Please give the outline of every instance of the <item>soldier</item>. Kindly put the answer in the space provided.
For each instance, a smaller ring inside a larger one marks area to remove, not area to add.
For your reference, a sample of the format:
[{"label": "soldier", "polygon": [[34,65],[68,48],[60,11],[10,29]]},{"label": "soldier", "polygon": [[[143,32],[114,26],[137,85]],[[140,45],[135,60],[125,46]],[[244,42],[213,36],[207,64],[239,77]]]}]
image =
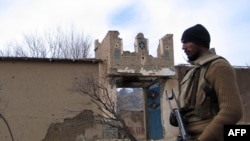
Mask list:
[{"label": "soldier", "polygon": [[183,43],[182,48],[187,56],[189,63],[194,67],[189,71],[187,72],[180,85],[180,93],[178,99],[180,104],[183,117],[188,135],[190,136],[190,140],[209,141],[223,141],[223,129],[225,124],[236,124],[242,117],[242,106],[240,97],[239,90],[236,80],[236,74],[234,69],[226,59],[218,55],[216,55],[214,50],[210,48],[210,37],[209,33],[205,27],[201,24],[197,24],[185,30],[181,38],[181,42]]}]

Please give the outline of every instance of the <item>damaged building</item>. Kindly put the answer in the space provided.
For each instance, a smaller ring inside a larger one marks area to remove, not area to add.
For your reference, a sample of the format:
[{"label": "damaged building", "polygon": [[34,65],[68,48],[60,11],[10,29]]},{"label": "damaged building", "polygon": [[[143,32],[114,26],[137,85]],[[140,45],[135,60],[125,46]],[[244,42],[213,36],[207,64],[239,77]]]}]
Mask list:
[{"label": "damaged building", "polygon": [[[166,100],[166,93],[175,92],[177,95],[179,91],[179,82],[190,66],[182,65],[174,66],[173,34],[167,34],[160,39],[157,49],[157,57],[153,57],[149,53],[148,39],[144,37],[143,33],[138,33],[135,38],[134,47],[134,52],[123,51],[123,43],[118,31],[109,31],[102,41],[95,40],[95,58],[89,58],[76,60],[66,59],[28,58],[2,57],[0,61],[0,113],[8,123],[8,125],[0,117],[0,141],[11,141],[12,136],[17,141],[90,141],[99,140],[101,141],[122,138],[119,134],[117,130],[95,122],[93,116],[98,111],[98,107],[92,102],[90,98],[81,94],[75,89],[74,84],[78,81],[93,75],[95,80],[100,82],[104,79],[108,82],[107,86],[110,95],[116,96],[117,88],[141,88],[143,93],[144,107],[142,111],[122,111],[123,116],[128,126],[135,137],[139,140],[175,140],[175,137],[178,133],[178,128],[172,127],[169,123],[169,119],[170,109]],[[250,98],[250,89],[246,82],[250,82],[250,69],[246,67],[235,67],[237,75],[237,80],[239,85],[244,107],[244,114],[241,123],[250,123],[250,112],[245,109],[250,108],[248,101]]]}]

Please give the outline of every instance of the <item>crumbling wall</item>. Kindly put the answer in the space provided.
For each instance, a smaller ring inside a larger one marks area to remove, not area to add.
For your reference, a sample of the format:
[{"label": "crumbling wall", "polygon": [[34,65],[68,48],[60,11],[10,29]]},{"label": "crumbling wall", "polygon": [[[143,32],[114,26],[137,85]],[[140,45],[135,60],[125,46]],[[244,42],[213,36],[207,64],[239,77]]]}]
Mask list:
[{"label": "crumbling wall", "polygon": [[[52,123],[49,128],[44,139],[41,141],[76,141],[79,137],[90,138],[87,134],[86,136],[86,130],[90,129],[95,127],[94,117],[93,115],[93,111],[89,110],[85,110],[73,118],[67,118],[62,122],[56,123]],[[92,140],[94,139],[90,139],[88,140]]]},{"label": "crumbling wall", "polygon": [[96,39],[95,45],[96,47],[95,52],[96,58],[101,59],[107,61],[107,73],[110,75],[118,75],[126,73],[131,74],[147,76],[163,76],[174,75],[173,64],[174,66],[173,45],[173,34],[168,34],[161,38],[157,51],[158,51],[158,55],[156,58],[149,54],[149,50],[148,39],[143,37],[145,36],[139,32],[135,39],[135,45],[134,43],[135,52],[123,51],[123,47],[122,40],[119,36],[119,31],[109,31],[101,43]]},{"label": "crumbling wall", "polygon": [[[86,130],[86,127],[77,127],[74,122],[80,121],[77,116],[82,110],[87,109],[95,112],[97,111],[96,107],[89,98],[80,94],[73,89],[73,85],[76,80],[82,79],[82,77],[86,77],[86,74],[98,74],[98,64],[93,61],[85,62],[69,61],[61,60],[52,62],[45,59],[31,59],[5,58],[0,61],[0,66],[1,70],[0,75],[0,112],[5,117],[9,124],[11,130],[16,141],[41,141],[42,139],[55,140],[55,134],[61,134],[65,133],[65,136],[69,136],[73,138],[75,134],[69,135],[65,132],[67,131],[71,134],[71,131],[77,131],[77,134],[80,134],[80,129],[84,129],[81,134],[86,136],[84,138],[93,138],[97,135],[100,139],[102,136],[102,128],[95,126]],[[5,124],[0,117],[0,141],[10,141],[10,135]],[[77,129],[73,130],[73,125]],[[72,122],[72,128],[70,127]]]}]

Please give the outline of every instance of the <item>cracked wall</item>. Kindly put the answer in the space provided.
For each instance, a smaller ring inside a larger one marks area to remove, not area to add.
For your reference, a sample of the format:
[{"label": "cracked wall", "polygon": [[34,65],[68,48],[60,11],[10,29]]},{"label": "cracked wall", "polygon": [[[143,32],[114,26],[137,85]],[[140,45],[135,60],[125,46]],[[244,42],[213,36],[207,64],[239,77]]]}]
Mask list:
[{"label": "cracked wall", "polygon": [[[67,119],[74,119],[81,111],[86,110],[96,111],[95,104],[91,103],[89,98],[82,95],[71,89],[74,82],[87,74],[99,74],[98,66],[98,62],[87,61],[83,62],[76,62],[64,60],[60,60],[52,62],[48,60],[30,59],[27,60],[14,58],[15,59],[7,59],[0,60],[0,67],[2,68],[0,74],[0,83],[1,87],[0,94],[0,112],[5,117],[9,124],[16,141],[40,141],[46,137],[44,136],[51,137],[46,133],[53,128],[49,128],[51,124],[62,132],[68,130],[68,128],[62,128],[63,122],[69,123],[72,121]],[[87,134],[86,138],[91,139],[95,137],[95,136],[101,138],[102,134],[102,129],[95,125],[93,128],[85,129],[83,133]],[[0,118],[0,141],[9,141],[10,137],[6,126]]]},{"label": "cracked wall", "polygon": [[79,138],[76,138],[80,136],[86,137],[87,136],[88,138],[88,135],[86,135],[86,130],[90,129],[95,127],[94,117],[93,115],[93,111],[89,110],[85,110],[73,118],[67,118],[63,120],[65,121],[58,123],[52,123],[49,128],[44,139],[41,141],[75,141]]}]

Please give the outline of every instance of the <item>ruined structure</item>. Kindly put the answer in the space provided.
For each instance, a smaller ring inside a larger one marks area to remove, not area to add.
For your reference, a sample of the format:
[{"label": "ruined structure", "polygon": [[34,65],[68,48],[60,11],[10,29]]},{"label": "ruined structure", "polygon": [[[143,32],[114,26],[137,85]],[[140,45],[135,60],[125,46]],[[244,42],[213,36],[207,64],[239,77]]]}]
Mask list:
[{"label": "ruined structure", "polygon": [[[178,128],[172,127],[169,123],[169,116],[170,110],[166,101],[166,92],[171,94],[172,90],[178,95],[178,82],[189,67],[180,65],[174,67],[173,38],[173,34],[167,34],[159,40],[159,44],[157,50],[157,57],[153,57],[149,53],[148,39],[141,33],[136,34],[134,45],[135,52],[123,51],[123,43],[118,31],[109,31],[101,42],[95,40],[95,58],[79,60],[55,59],[23,58],[17,58],[3,57],[0,61],[0,113],[5,117],[9,124],[15,140],[22,141],[77,141],[110,140],[118,137],[117,131],[95,123],[93,119],[93,114],[97,112],[97,107],[93,104],[89,98],[79,94],[73,88],[74,82],[83,78],[91,74],[98,80],[105,78],[109,83],[110,95],[116,95],[116,88],[129,87],[143,88],[145,105],[143,111],[124,111],[123,115],[129,127],[138,140],[175,140],[175,137],[178,132]],[[244,106],[244,110],[250,108],[248,102],[250,95],[250,89],[247,85],[250,80],[249,72],[249,68],[235,68],[237,73],[237,78]],[[4,121],[0,117],[0,141],[11,141],[10,133]],[[241,123],[249,123],[250,115],[249,111],[245,110]]]},{"label": "ruined structure", "polygon": [[159,42],[159,45],[157,49],[158,54],[156,58],[151,56],[149,52],[148,38],[147,40],[142,33],[138,33],[135,39],[134,48],[135,52],[123,51],[123,47],[122,40],[119,36],[119,31],[109,31],[103,41],[100,44],[97,39],[95,42],[95,57],[104,61],[107,69],[106,75],[112,78],[115,82],[117,87],[144,87],[149,85],[154,80],[160,77],[167,77],[175,75],[174,65],[173,46],[173,35],[169,34],[165,35]]},{"label": "ruined structure", "polygon": [[97,39],[95,42],[95,57],[98,59],[103,60],[102,70],[104,70],[103,75],[108,77],[110,80],[110,84],[112,88],[129,87],[138,87],[143,88],[144,92],[145,105],[144,114],[144,123],[143,127],[145,132],[144,139],[150,138],[151,139],[159,139],[164,138],[164,134],[165,134],[163,129],[167,129],[167,124],[163,125],[162,119],[169,114],[164,111],[160,110],[164,107],[166,107],[164,99],[161,99],[165,96],[166,87],[169,86],[169,91],[170,93],[172,88],[177,90],[177,83],[173,81],[176,74],[174,66],[173,39],[173,34],[168,34],[163,37],[159,40],[159,44],[157,50],[157,57],[154,57],[149,54],[149,50],[148,39],[144,37],[143,33],[138,33],[135,38],[134,47],[134,52],[123,51],[123,47],[122,40],[119,36],[119,31],[109,31],[101,43]]}]

